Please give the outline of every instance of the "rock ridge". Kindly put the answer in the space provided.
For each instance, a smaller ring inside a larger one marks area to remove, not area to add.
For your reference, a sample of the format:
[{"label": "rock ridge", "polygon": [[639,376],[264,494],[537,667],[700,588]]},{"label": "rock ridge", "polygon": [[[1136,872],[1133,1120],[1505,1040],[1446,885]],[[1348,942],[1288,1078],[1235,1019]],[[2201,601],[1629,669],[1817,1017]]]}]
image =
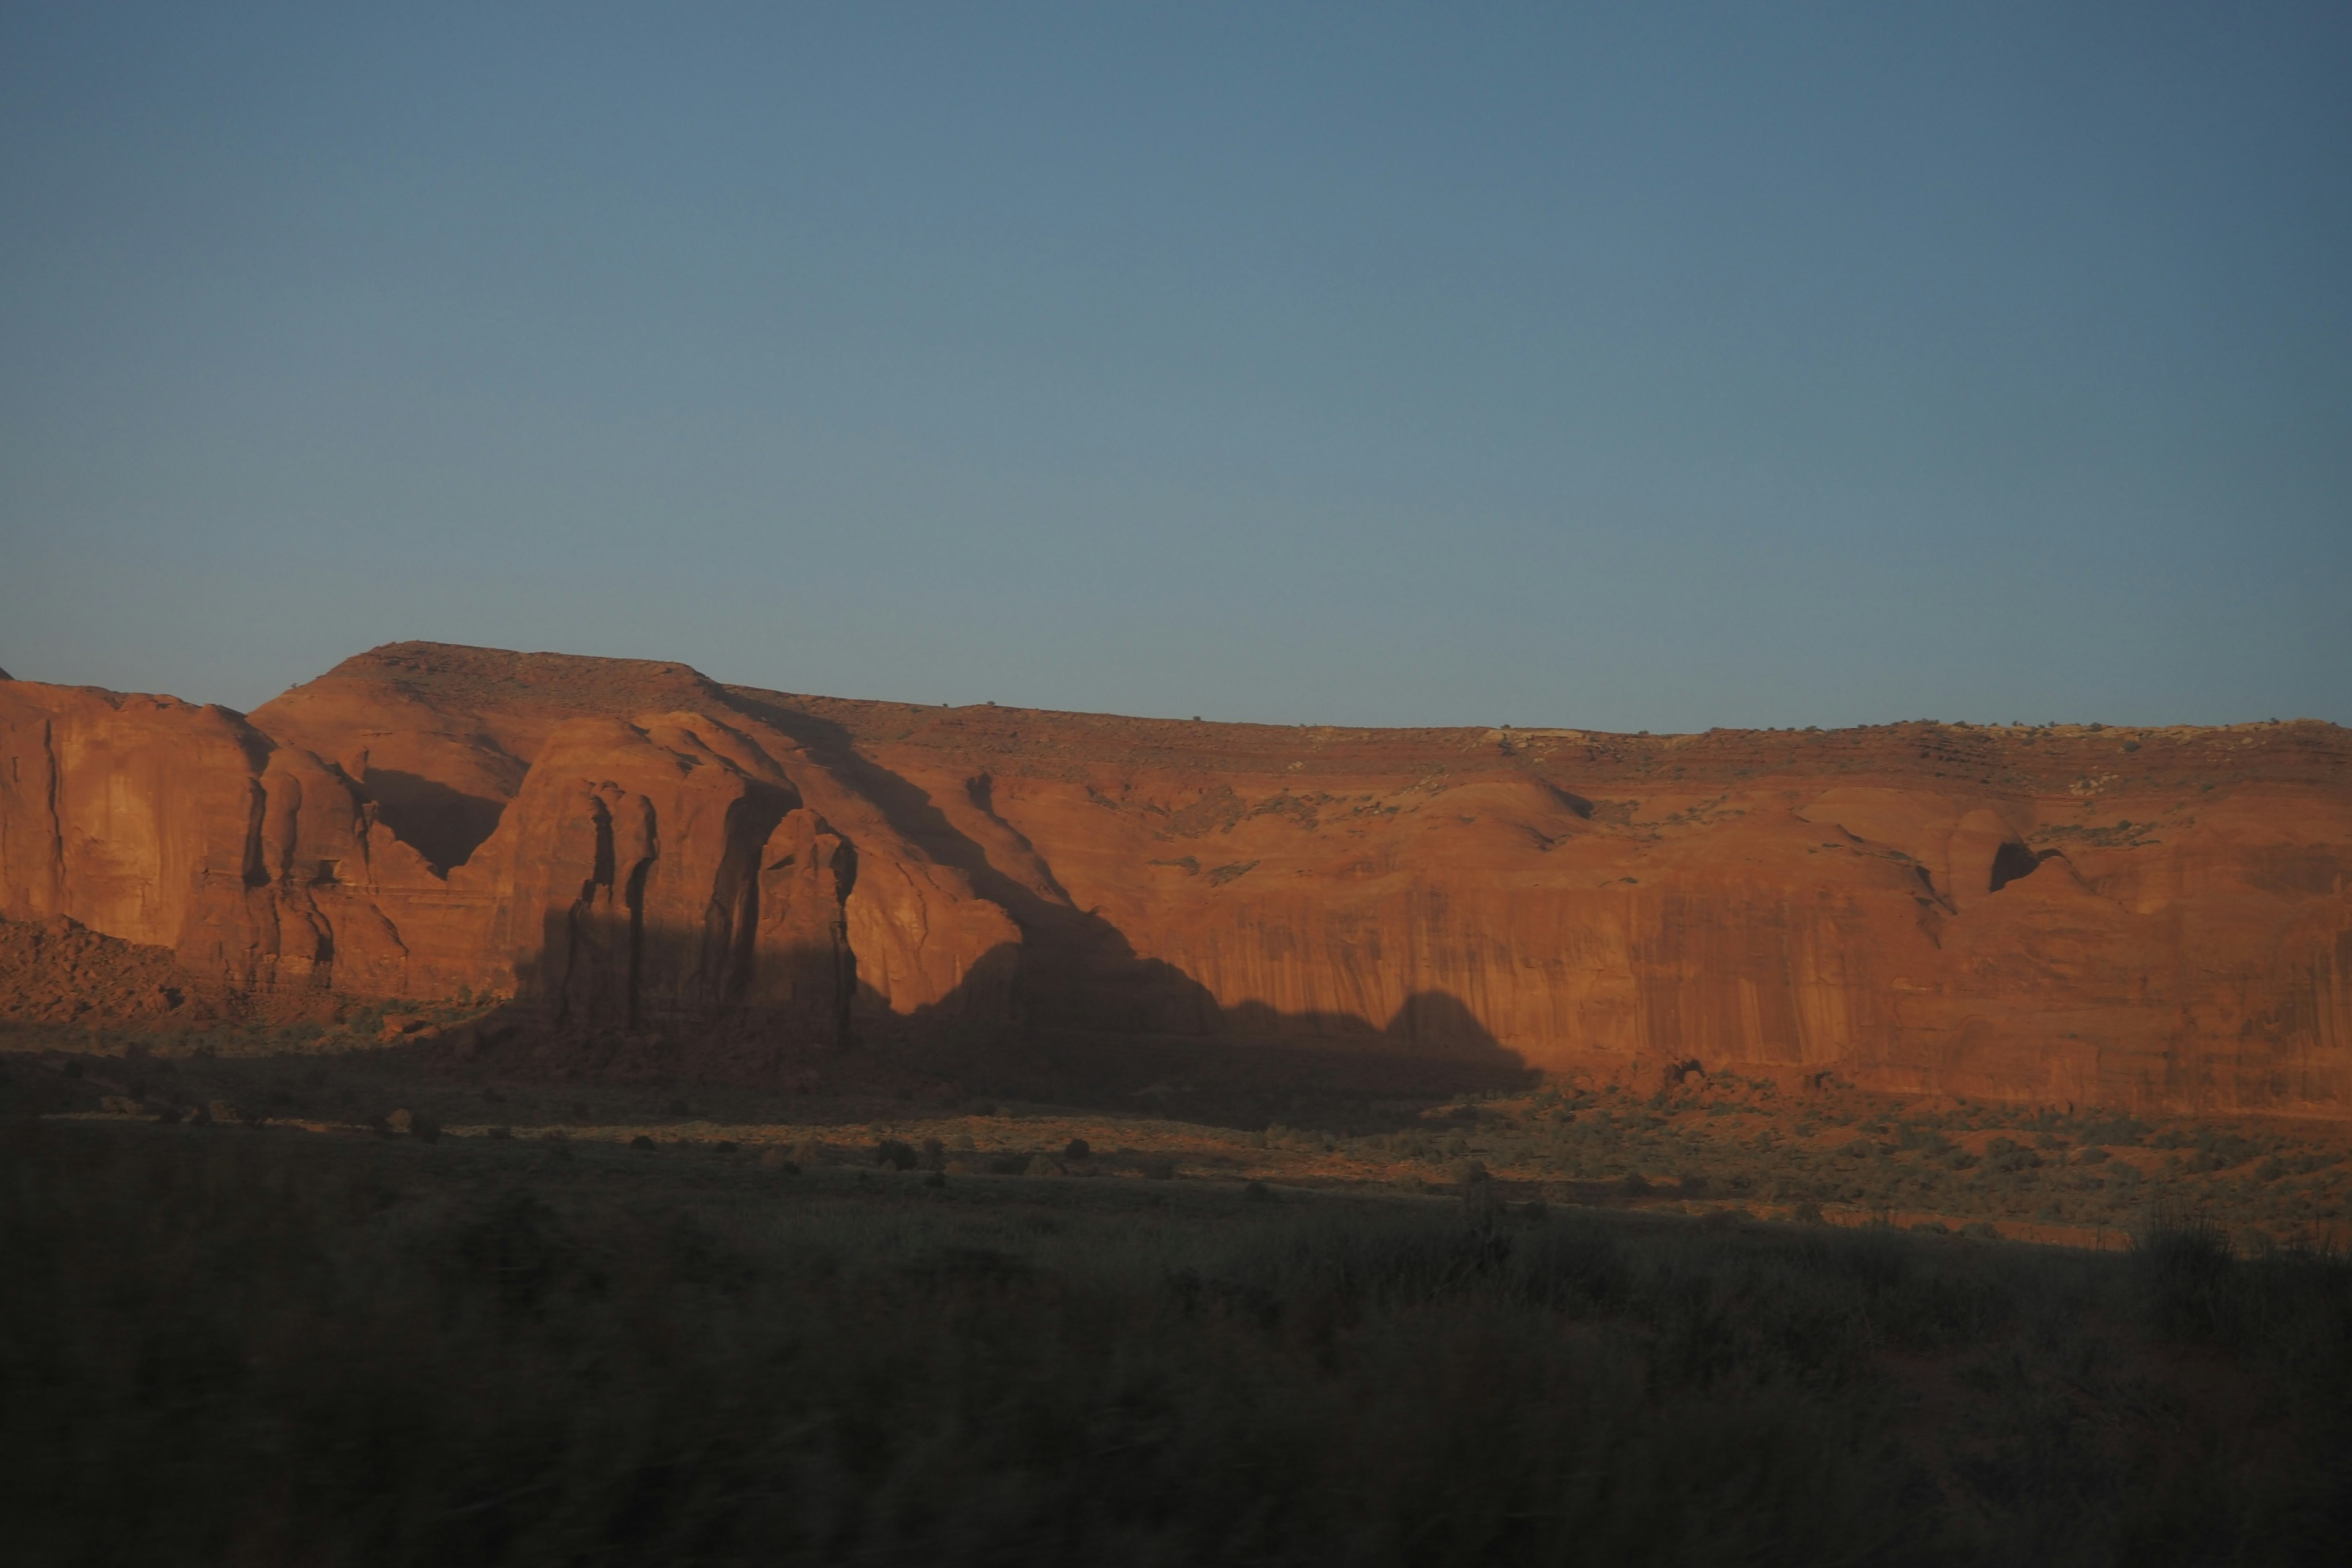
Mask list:
[{"label": "rock ridge", "polygon": [[400,642],[367,651],[245,715],[163,698],[17,681],[0,689],[0,912],[168,948],[207,985],[415,998],[497,994],[551,1037],[657,1039],[676,1071],[757,1079],[862,1039],[940,1039],[986,1050],[1048,1038],[1101,1053],[1192,1040],[1528,1068],[1633,1082],[1670,1067],[1840,1079],[1893,1092],[2340,1118],[2352,1106],[2352,733],[2311,721],[2221,727],[1936,724],[1629,736],[1571,729],[1287,727],[851,700],[719,683],[686,665]]}]

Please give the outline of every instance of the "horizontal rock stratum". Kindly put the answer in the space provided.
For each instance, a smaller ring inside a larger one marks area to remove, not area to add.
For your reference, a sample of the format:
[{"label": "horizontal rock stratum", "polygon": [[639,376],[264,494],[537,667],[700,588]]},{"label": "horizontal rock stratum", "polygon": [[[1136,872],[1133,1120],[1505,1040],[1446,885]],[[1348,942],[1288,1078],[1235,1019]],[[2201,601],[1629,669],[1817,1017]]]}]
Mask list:
[{"label": "horizontal rock stratum", "polygon": [[169,699],[17,681],[0,684],[0,915],[69,918],[102,933],[173,949],[186,970],[233,988],[317,987],[385,998],[504,994],[551,1037],[656,1038],[678,1070],[756,1079],[804,1054],[890,1035],[988,1043],[1037,1032],[1112,1051],[1132,1042],[1276,1043],[1636,1078],[1685,1064],[1783,1078],[1824,1073],[1882,1090],[2217,1112],[2352,1115],[2352,731],[2315,721],[2205,728],[1893,726],[1642,737],[1558,730],[1286,728],[835,700],[722,685],[684,666],[406,643],[373,649],[247,715]]}]

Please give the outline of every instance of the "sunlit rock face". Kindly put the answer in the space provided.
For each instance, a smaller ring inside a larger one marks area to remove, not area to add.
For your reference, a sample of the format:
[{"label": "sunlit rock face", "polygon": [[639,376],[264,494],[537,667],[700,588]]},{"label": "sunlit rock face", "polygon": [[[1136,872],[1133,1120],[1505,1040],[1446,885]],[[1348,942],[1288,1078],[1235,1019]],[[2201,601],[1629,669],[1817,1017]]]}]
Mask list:
[{"label": "sunlit rock face", "polygon": [[898,1034],[990,1041],[1292,1043],[1352,1054],[1518,1065],[1632,1082],[1680,1063],[1791,1079],[1822,1073],[1886,1090],[2207,1110],[2352,1114],[2352,734],[2322,723],[2147,730],[1941,726],[1636,737],[1563,731],[1296,729],[838,700],[722,686],[683,666],[401,644],[360,656],[245,717],[166,700],[12,681],[0,688],[0,913],[20,921],[65,914],[100,931],[173,947],[189,970],[238,987],[319,986],[372,995],[502,994],[556,1034],[660,1035],[699,1070],[757,1079],[796,1052]]}]

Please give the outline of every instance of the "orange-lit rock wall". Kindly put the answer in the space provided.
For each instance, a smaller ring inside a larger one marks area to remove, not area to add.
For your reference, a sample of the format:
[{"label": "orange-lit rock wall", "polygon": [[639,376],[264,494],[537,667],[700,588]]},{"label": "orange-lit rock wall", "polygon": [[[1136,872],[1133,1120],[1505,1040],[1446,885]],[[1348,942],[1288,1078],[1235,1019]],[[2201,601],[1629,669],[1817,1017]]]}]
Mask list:
[{"label": "orange-lit rock wall", "polygon": [[[1201,990],[1190,1005],[1204,1026],[1470,1051],[1496,1044],[1539,1066],[1633,1077],[1676,1059],[1780,1074],[1825,1070],[1883,1089],[2147,1105],[2338,1107],[2352,1100],[2352,908],[2343,882],[2352,820],[2340,785],[2254,785],[2221,795],[2163,785],[2126,795],[1963,796],[1783,778],[1691,790],[1687,777],[1588,817],[1524,784],[1390,784],[1363,774],[1251,795],[1239,820],[1177,823],[1200,784],[1133,773],[1103,784],[993,780],[993,810],[1051,865],[1071,900]],[[936,798],[960,793],[952,775],[929,779]],[[1264,805],[1315,797],[1312,814]]]},{"label": "orange-lit rock wall", "polygon": [[710,1037],[711,1069],[758,1073],[778,1049],[906,1028],[1049,1036],[1111,1049],[1138,1037],[1278,1041],[1530,1066],[1635,1082],[1676,1062],[1785,1077],[1820,1073],[1888,1090],[2209,1110],[2352,1114],[2352,734],[2321,723],[2153,730],[1906,725],[1858,731],[1625,738],[1562,731],[1335,731],[845,701],[719,686],[685,667],[399,644],[354,659],[252,714],[23,682],[0,685],[0,914],[68,914],[99,931],[174,946],[190,967],[245,985],[320,984],[379,994],[513,994],[557,1027]]}]

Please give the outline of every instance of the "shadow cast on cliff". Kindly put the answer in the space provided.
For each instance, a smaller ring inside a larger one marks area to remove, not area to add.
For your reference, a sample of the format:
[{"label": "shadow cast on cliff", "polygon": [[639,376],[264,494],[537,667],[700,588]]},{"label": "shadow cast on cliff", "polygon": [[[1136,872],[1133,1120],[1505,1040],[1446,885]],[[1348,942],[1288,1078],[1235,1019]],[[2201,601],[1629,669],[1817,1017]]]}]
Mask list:
[{"label": "shadow cast on cliff", "polygon": [[494,832],[507,804],[494,798],[465,794],[440,781],[395,769],[370,767],[353,787],[377,806],[378,819],[394,836],[421,853],[436,873],[443,875],[466,861]]},{"label": "shadow cast on cliff", "polygon": [[[1466,1093],[1525,1089],[1540,1076],[1486,1033],[1459,999],[1440,991],[1412,994],[1384,1026],[1351,1015],[1286,1013],[1257,1003],[1213,1010],[1206,1032],[1130,1032],[1015,1021],[992,1027],[936,1027],[932,1009],[861,1022],[857,1047],[919,1072],[969,1102],[991,1100],[1053,1103],[1113,1113],[1255,1128],[1272,1121],[1359,1132],[1412,1125],[1422,1107]],[[1442,1018],[1447,1032],[1433,1040],[1423,1031]],[[1019,963],[1018,948],[998,950]]]},{"label": "shadow cast on cliff", "polygon": [[[1485,1031],[1460,1000],[1440,991],[1415,994],[1382,1026],[1349,1015],[1288,1013],[1255,1004],[1211,1010],[1196,1033],[1034,1023],[1006,1011],[1003,998],[1018,985],[1027,959],[1020,943],[992,948],[945,997],[901,1014],[862,986],[844,1018],[812,989],[804,1005],[740,1005],[704,1011],[673,992],[641,995],[630,1009],[591,1020],[563,1007],[560,996],[528,994],[422,1055],[443,1069],[643,1085],[700,1083],[782,1094],[866,1097],[965,1105],[1007,1100],[1253,1127],[1273,1121],[1361,1131],[1409,1122],[1420,1107],[1467,1092],[1525,1088],[1538,1076]],[[656,925],[641,931],[646,952],[687,952],[698,932]]]},{"label": "shadow cast on cliff", "polygon": [[[1536,1075],[1458,997],[1434,989],[1412,994],[1385,1020],[1342,1012],[1296,1012],[1254,1002],[1228,1005],[1177,965],[1141,954],[1113,923],[1068,901],[1038,856],[1039,887],[1009,874],[918,784],[864,756],[840,725],[739,691],[730,696],[741,715],[787,738],[879,811],[890,828],[1008,913],[1022,935],[977,957],[946,994],[903,1013],[855,977],[845,947],[831,956],[787,954],[775,973],[756,969],[750,932],[761,918],[755,891],[730,896],[727,913],[698,925],[643,921],[635,884],[594,917],[548,910],[538,952],[518,967],[523,994],[491,1027],[502,1043],[452,1052],[450,1065],[639,1082],[695,1081],[799,1093],[871,1094],[942,1101],[992,1098],[1252,1124],[1276,1120],[1365,1124],[1376,1108],[1529,1083]],[[1036,851],[993,811],[985,777],[967,781],[968,804],[1027,856]],[[463,797],[417,799],[455,848]]]},{"label": "shadow cast on cliff", "polygon": [[[1528,1083],[1535,1077],[1523,1058],[1496,1038],[1461,999],[1440,990],[1412,994],[1386,1021],[1342,1012],[1290,1012],[1255,1002],[1227,1005],[1177,965],[1139,954],[1112,922],[1010,876],[944,814],[927,790],[866,757],[841,725],[731,688],[729,696],[746,714],[785,734],[879,808],[894,830],[969,879],[975,891],[1006,910],[1024,933],[1021,946],[987,954],[952,994],[907,1016],[891,1015],[869,992],[854,1011],[864,1044],[894,1044],[927,1054],[958,1084],[1002,1084],[996,1092],[1044,1091],[1141,1110],[1211,1098],[1247,1086],[1279,1096],[1423,1098]],[[970,804],[1025,849],[1028,841],[993,812],[984,776],[969,781]],[[1002,1026],[979,1022],[990,1010],[973,999],[1006,984],[1008,965],[1013,1009]]]},{"label": "shadow cast on cliff", "polygon": [[[937,861],[963,874],[977,893],[1005,910],[1023,932],[1022,956],[1013,993],[1017,1017],[1034,1026],[1123,1033],[1205,1034],[1211,1031],[1217,1007],[1212,994],[1174,966],[1138,955],[1127,937],[1108,921],[1025,885],[993,864],[982,846],[958,829],[922,787],[866,757],[845,729],[828,720],[732,690],[730,696],[746,713],[799,742],[814,759],[875,805],[895,830]],[[968,783],[974,808],[994,816],[979,779]],[[1016,831],[995,818],[1010,837],[1026,846]]]}]

